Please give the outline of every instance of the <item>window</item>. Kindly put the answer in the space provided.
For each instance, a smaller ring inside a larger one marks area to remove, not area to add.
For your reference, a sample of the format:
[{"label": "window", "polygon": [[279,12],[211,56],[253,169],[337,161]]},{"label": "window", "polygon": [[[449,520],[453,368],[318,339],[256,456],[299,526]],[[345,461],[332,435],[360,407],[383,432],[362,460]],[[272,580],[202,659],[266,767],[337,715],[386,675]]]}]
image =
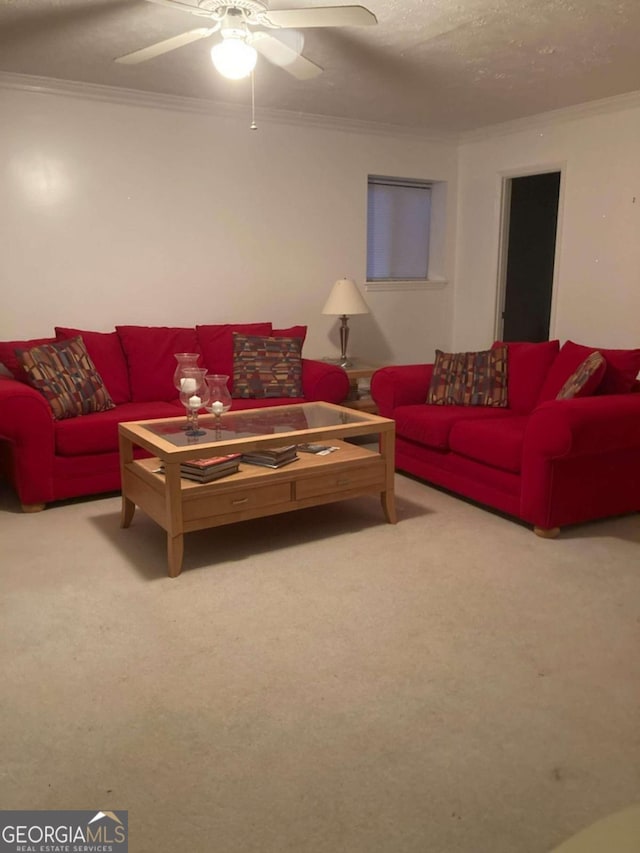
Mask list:
[{"label": "window", "polygon": [[427,280],[429,271],[429,245],[430,241],[432,186],[431,182],[419,180],[377,176],[368,176],[367,233],[367,282],[414,282]]}]

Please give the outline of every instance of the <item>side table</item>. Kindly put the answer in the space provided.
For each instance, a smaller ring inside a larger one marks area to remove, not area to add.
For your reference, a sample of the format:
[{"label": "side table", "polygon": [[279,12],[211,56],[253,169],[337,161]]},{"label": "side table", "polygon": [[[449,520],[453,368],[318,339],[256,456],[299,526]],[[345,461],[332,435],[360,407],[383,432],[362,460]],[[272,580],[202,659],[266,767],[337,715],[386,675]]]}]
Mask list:
[{"label": "side table", "polygon": [[374,414],[378,414],[378,409],[370,394],[368,383],[361,383],[366,385],[366,390],[359,386],[359,380],[370,380],[373,374],[385,364],[374,364],[354,359],[349,367],[343,368],[349,377],[350,387],[349,395],[347,399],[340,404],[345,407]]}]

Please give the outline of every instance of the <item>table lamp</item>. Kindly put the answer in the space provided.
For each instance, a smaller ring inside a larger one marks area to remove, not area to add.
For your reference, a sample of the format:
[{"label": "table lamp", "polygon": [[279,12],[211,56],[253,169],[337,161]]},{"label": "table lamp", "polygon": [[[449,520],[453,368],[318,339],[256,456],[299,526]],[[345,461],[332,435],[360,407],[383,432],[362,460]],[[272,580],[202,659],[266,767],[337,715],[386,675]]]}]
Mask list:
[{"label": "table lamp", "polygon": [[340,337],[341,351],[339,363],[343,368],[351,366],[347,353],[347,348],[349,335],[348,316],[369,313],[368,307],[359,291],[355,282],[350,279],[344,278],[335,282],[322,311],[326,315],[332,315],[341,317]]}]

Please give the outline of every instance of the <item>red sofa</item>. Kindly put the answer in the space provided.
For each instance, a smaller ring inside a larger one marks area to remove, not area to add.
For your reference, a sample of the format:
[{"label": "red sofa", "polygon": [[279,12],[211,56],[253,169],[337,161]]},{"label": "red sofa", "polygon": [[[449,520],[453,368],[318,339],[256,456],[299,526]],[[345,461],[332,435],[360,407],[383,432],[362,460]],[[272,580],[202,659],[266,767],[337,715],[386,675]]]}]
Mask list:
[{"label": "red sofa", "polygon": [[580,363],[593,349],[567,341],[560,350],[558,340],[538,344],[508,343],[508,408],[426,405],[434,365],[426,364],[384,367],[372,376],[371,393],[382,415],[396,420],[396,468],[532,524],[539,536],[554,536],[562,526],[640,510],[640,386],[636,379],[640,366],[640,350],[599,350],[607,362],[604,376],[592,395],[560,400],[555,396]]},{"label": "red sofa", "polygon": [[[204,325],[191,328],[120,326],[108,333],[56,327],[56,337],[27,341],[0,342],[0,414],[0,471],[12,484],[25,511],[34,511],[53,501],[120,489],[118,442],[118,423],[125,421],[177,416],[184,412],[173,383],[173,374],[177,364],[174,352],[201,352],[200,365],[215,373],[223,373],[233,377],[233,332],[251,335],[304,338],[306,327],[298,326],[287,329],[273,329],[271,322],[270,323]],[[28,349],[41,343],[72,338],[79,334],[115,405],[114,409],[61,420],[54,420],[50,405],[41,393],[30,386],[15,353],[16,348]],[[346,373],[335,365],[302,358],[302,398],[233,399],[233,410],[320,400],[340,404],[347,396],[350,387]]]}]

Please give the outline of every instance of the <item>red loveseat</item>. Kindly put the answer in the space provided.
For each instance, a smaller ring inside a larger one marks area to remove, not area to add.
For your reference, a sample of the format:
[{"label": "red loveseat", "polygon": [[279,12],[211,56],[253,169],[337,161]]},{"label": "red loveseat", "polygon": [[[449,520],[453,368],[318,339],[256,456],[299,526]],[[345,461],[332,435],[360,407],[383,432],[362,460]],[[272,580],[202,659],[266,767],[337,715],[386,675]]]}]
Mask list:
[{"label": "red loveseat", "polygon": [[[47,502],[117,490],[120,486],[118,443],[118,423],[125,421],[178,416],[184,412],[173,383],[173,376],[177,363],[174,352],[197,352],[202,355],[199,364],[210,372],[230,375],[230,389],[233,378],[233,332],[249,335],[305,338],[306,326],[277,330],[269,323],[248,324],[203,325],[192,328],[117,326],[114,332],[103,333],[56,326],[56,337],[27,341],[0,342],[0,363],[5,368],[0,373],[0,471],[12,484],[25,511],[41,510]],[[27,349],[42,343],[82,336],[87,351],[116,407],[109,410],[55,421],[50,405],[41,392],[31,387],[15,353],[16,349]],[[313,401],[341,402],[348,396],[349,382],[346,373],[335,365],[302,358],[302,398],[233,399],[233,410]]]},{"label": "red loveseat", "polygon": [[582,361],[595,349],[567,341],[560,350],[558,340],[540,343],[508,343],[508,408],[428,405],[426,401],[434,366],[429,364],[384,367],[372,376],[371,393],[382,415],[396,420],[396,468],[529,523],[538,535],[552,537],[565,525],[640,511],[640,384],[635,380],[640,369],[640,350],[599,350],[606,360],[606,371],[592,395],[558,400],[557,394]]}]

